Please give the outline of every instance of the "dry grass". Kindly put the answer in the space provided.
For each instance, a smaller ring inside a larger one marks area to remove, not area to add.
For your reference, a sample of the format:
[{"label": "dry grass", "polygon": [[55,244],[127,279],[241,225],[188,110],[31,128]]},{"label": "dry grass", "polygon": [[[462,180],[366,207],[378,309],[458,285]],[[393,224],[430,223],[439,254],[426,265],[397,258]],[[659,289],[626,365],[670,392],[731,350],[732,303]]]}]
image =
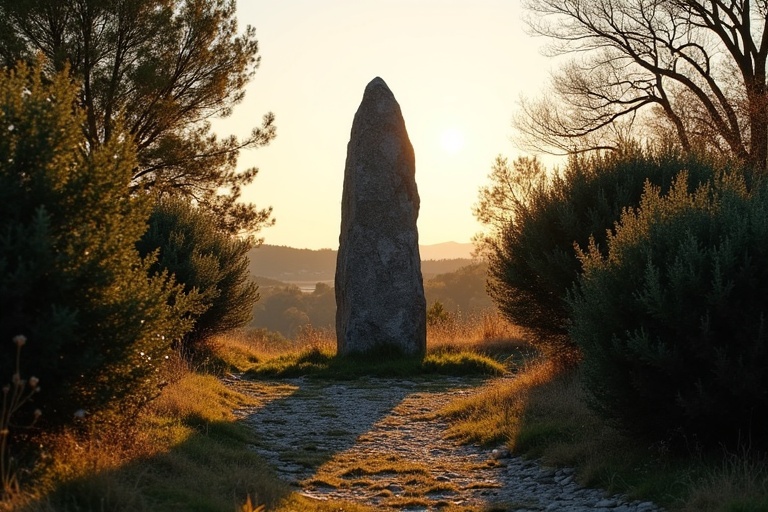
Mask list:
[{"label": "dry grass", "polygon": [[[253,434],[235,420],[232,410],[255,405],[258,399],[233,391],[214,376],[192,372],[179,359],[172,366],[168,385],[149,410],[139,418],[128,418],[121,424],[42,436],[44,456],[36,474],[36,486],[14,500],[0,504],[0,510],[38,512],[68,511],[241,510],[250,495],[253,509],[263,504],[279,512],[329,512],[333,511],[370,512],[376,508],[342,502],[313,500],[290,492],[257,456],[245,448]],[[547,465],[577,467],[578,481],[643,499],[652,499],[675,511],[768,511],[768,468],[766,461],[749,453],[727,454],[714,461],[695,456],[685,460],[673,458],[658,447],[644,446],[626,438],[593,414],[586,405],[577,373],[563,373],[553,363],[537,360],[524,364],[515,376],[498,379],[473,396],[453,403],[441,413],[453,419],[452,435],[470,442],[505,443],[516,452],[541,459]],[[524,332],[487,314],[458,322],[457,318],[429,327],[429,354],[457,354],[464,350],[493,354],[524,353]],[[382,503],[401,506],[421,504],[423,494],[444,484],[432,481],[425,469],[412,461],[390,460],[344,461],[342,453],[324,465],[316,477],[338,487],[353,485],[381,486],[378,475],[395,474],[407,475],[408,489],[398,497],[382,488]],[[240,333],[215,339],[216,358],[230,370],[242,370],[281,356],[311,352],[334,354],[335,340],[331,333],[306,329],[296,340],[286,340],[259,333]],[[448,502],[442,510],[453,510]]]},{"label": "dry grass", "polygon": [[[253,441],[247,428],[235,420],[232,410],[254,405],[254,399],[225,386],[219,378],[206,372],[243,371],[270,359],[314,351],[335,354],[335,337],[332,332],[305,329],[295,340],[289,340],[262,332],[240,332],[215,338],[209,358],[191,367],[180,358],[171,361],[167,369],[168,383],[160,396],[139,418],[126,418],[119,424],[94,426],[85,421],[82,428],[42,436],[43,456],[34,476],[35,485],[13,500],[0,503],[0,510],[38,512],[67,511],[240,510],[250,496],[252,509],[266,503],[270,509],[284,512],[302,510],[322,512],[342,510],[368,512],[373,508],[345,503],[318,502],[293,494],[277,480],[263,461],[243,447]],[[433,360],[459,358],[463,350],[502,351],[520,347],[519,333],[505,324],[496,325],[491,317],[479,316],[463,323],[454,322],[430,327],[429,350]],[[430,489],[441,484],[425,480],[419,486]]]},{"label": "dry grass", "polygon": [[[449,351],[464,351],[482,354],[505,354],[518,353],[524,350],[530,351],[530,347],[526,340],[525,332],[520,328],[509,323],[498,313],[486,312],[468,315],[452,314],[447,316],[444,320],[428,326],[427,333],[427,344],[428,354]],[[331,356],[336,353],[336,338],[334,330],[318,329],[307,326],[293,339],[289,340],[261,331],[234,331],[228,334],[215,337],[212,341],[215,354],[228,370],[244,372],[266,361],[280,357],[285,359],[312,352],[327,354]]]},{"label": "dry grass", "polygon": [[552,380],[554,371],[552,365],[546,362],[537,362],[519,372],[515,378],[492,382],[484,387],[480,392],[454,402],[440,413],[455,420],[448,434],[466,442],[477,442],[483,444],[492,444],[505,441],[513,448],[520,430],[529,399],[530,392],[537,387]]},{"label": "dry grass", "polygon": [[747,448],[738,453],[725,453],[720,464],[703,464],[703,469],[697,477],[692,477],[688,483],[689,495],[683,508],[684,512],[703,512],[725,510],[754,511],[768,511],[768,465],[765,456],[757,457]]},{"label": "dry grass", "polygon": [[427,332],[427,344],[428,350],[437,350],[443,347],[460,347],[464,349],[482,352],[494,351],[500,348],[506,348],[511,346],[528,348],[527,337],[523,329],[510,323],[497,312],[474,313],[469,315],[457,314],[449,314],[441,321],[428,325]]},{"label": "dry grass", "polygon": [[33,487],[7,505],[9,510],[34,512],[77,511],[234,510],[250,497],[255,498],[253,508],[262,503],[274,506],[290,493],[285,485],[278,481],[264,462],[243,446],[253,441],[247,427],[236,422],[232,410],[256,403],[253,398],[233,391],[215,377],[188,372],[166,387],[159,398],[139,418],[127,418],[121,424],[84,427],[42,437],[44,456]]},{"label": "dry grass", "polygon": [[452,403],[440,413],[452,419],[451,434],[466,441],[485,443],[505,442],[514,453],[540,459],[544,465],[577,467],[577,479],[583,484],[628,494],[632,498],[653,500],[673,510],[693,511],[768,511],[768,463],[748,451],[712,459],[696,455],[685,457],[675,456],[665,451],[663,446],[648,446],[626,437],[589,409],[577,372],[563,372],[554,364],[544,361],[528,365],[514,377],[494,381],[478,394]]},{"label": "dry grass", "polygon": [[315,350],[325,353],[336,354],[336,340],[333,331],[316,329],[309,326],[300,331],[295,339],[289,340],[276,335],[256,330],[241,330],[214,337],[211,342],[218,366],[223,366],[226,371],[246,372],[267,361],[279,358],[294,357],[306,352]]}]

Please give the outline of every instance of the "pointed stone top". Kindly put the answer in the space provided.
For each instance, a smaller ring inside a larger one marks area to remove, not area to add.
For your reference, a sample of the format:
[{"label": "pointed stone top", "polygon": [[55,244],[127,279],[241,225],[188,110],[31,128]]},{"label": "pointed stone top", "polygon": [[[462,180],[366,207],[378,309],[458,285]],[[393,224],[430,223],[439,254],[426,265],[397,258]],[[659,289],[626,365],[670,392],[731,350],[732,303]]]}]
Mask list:
[{"label": "pointed stone top", "polygon": [[369,82],[364,91],[364,95],[367,95],[367,93],[371,92],[375,89],[384,89],[388,95],[393,95],[393,94],[383,79],[379,77],[375,77],[374,79]]}]

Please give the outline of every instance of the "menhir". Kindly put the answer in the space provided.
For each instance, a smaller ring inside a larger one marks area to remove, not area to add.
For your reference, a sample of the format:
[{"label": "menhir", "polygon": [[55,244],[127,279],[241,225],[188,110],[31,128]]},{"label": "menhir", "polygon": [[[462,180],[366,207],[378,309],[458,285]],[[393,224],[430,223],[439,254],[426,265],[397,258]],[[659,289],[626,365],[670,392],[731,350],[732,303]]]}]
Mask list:
[{"label": "menhir", "polygon": [[418,242],[417,220],[420,202],[415,179],[415,158],[399,105],[385,82],[377,77],[367,85],[360,105],[355,115],[348,145],[343,188],[340,244],[337,261],[335,288],[337,308],[336,321],[338,354],[364,353],[381,348],[410,355],[423,354],[426,348],[426,310]]}]

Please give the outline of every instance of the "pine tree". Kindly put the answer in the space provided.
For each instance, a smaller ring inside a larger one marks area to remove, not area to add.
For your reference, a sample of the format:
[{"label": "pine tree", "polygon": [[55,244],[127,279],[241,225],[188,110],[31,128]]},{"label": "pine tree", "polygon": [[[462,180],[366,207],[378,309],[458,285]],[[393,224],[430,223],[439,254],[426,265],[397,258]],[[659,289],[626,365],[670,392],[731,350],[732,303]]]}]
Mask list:
[{"label": "pine tree", "polygon": [[[22,363],[24,374],[39,377],[43,390],[36,399],[48,424],[66,422],[79,409],[95,414],[117,407],[124,409],[144,402],[155,394],[161,366],[173,340],[183,336],[190,323],[183,317],[188,299],[166,274],[149,275],[152,258],[142,260],[134,245],[145,231],[151,206],[143,196],[130,197],[125,193],[136,160],[129,136],[115,136],[109,142],[92,149],[82,130],[83,112],[76,108],[78,87],[70,82],[68,71],[43,79],[40,65],[31,67],[21,64],[14,70],[0,71],[0,217],[4,220],[0,229],[0,340],[11,340],[14,335],[24,334],[28,339]],[[8,374],[13,345],[0,342],[0,370]]]},{"label": "pine tree", "polygon": [[75,0],[0,0],[0,65],[12,67],[20,60],[33,61],[40,53],[47,58],[46,73],[59,72],[66,69],[81,86],[75,98],[84,112],[82,128],[89,148],[96,148],[121,135],[121,126],[135,141],[138,156],[132,167],[130,186],[133,191],[152,190],[193,200],[214,212],[220,225],[234,232],[243,230],[253,233],[272,223],[270,208],[262,209],[239,201],[242,189],[256,178],[257,169],[237,170],[236,165],[239,150],[267,145],[275,135],[274,116],[268,112],[246,138],[220,137],[211,132],[210,119],[227,116],[244,95],[244,89],[259,65],[258,44],[252,26],[238,34],[234,0],[117,0],[106,2]]}]

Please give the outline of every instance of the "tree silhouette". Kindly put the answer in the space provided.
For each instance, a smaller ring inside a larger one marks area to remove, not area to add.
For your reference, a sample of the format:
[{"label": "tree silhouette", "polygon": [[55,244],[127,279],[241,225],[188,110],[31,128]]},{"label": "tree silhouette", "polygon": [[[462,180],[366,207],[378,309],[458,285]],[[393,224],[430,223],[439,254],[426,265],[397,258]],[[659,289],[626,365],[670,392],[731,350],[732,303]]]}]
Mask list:
[{"label": "tree silhouette", "polygon": [[516,123],[523,133],[522,143],[540,150],[572,152],[614,147],[640,124],[652,136],[668,140],[673,137],[684,150],[714,149],[734,156],[761,170],[765,170],[768,151],[768,95],[766,91],[766,64],[768,57],[768,6],[765,2],[709,0],[527,0],[526,5],[530,13],[528,23],[533,33],[552,39],[547,51],[552,55],[578,54],[552,78],[553,93],[538,101],[524,101]]}]

